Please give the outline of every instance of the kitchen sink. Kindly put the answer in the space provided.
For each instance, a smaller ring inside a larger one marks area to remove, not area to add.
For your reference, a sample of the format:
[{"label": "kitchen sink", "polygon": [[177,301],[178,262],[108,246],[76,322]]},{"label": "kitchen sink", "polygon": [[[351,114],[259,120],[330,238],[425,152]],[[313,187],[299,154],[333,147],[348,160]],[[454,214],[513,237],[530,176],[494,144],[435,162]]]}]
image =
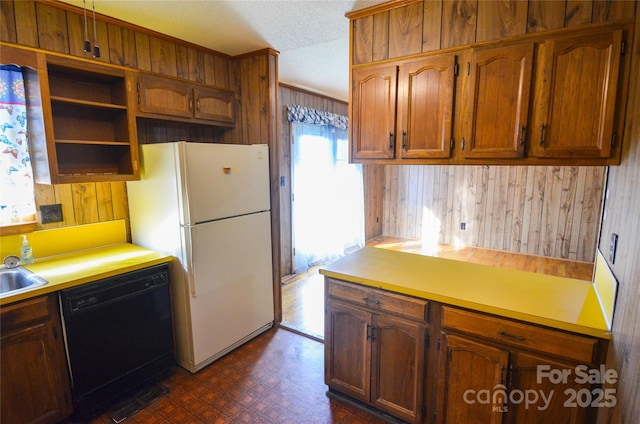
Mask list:
[{"label": "kitchen sink", "polygon": [[18,267],[16,268],[4,268],[0,269],[0,298],[12,295],[30,289],[42,286],[48,283],[46,280],[40,277],[23,267]]}]

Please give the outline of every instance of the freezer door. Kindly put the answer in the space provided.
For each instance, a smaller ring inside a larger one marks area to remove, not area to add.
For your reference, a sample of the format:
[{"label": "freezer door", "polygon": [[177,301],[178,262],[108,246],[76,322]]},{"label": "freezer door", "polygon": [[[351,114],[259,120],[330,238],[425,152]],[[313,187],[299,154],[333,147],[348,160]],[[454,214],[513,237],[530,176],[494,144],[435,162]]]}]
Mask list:
[{"label": "freezer door", "polygon": [[183,205],[185,213],[185,224],[193,224],[260,211],[270,210],[270,194],[268,149],[266,145],[229,145],[205,143],[179,142],[181,153],[181,172],[186,183],[183,189]]},{"label": "freezer door", "polygon": [[262,327],[274,321],[270,223],[270,212],[263,212],[196,225],[190,229],[193,256],[192,261],[192,284],[190,288],[191,320],[194,362],[196,367],[205,362]]}]

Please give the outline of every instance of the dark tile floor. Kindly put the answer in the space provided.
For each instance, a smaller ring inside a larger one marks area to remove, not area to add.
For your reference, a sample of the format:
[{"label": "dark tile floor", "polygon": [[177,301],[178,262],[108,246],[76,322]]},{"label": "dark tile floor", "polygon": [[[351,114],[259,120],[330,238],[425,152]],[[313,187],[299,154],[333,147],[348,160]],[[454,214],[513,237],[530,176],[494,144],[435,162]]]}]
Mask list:
[{"label": "dark tile floor", "polygon": [[[326,396],[327,387],[323,381],[324,347],[322,343],[283,329],[272,329],[193,375],[180,367],[162,383],[171,392],[124,421],[125,424],[142,423],[148,424],[161,423],[288,423],[297,424],[330,423],[384,423],[380,419],[364,411]],[[95,424],[114,423],[106,413],[93,420]]]}]

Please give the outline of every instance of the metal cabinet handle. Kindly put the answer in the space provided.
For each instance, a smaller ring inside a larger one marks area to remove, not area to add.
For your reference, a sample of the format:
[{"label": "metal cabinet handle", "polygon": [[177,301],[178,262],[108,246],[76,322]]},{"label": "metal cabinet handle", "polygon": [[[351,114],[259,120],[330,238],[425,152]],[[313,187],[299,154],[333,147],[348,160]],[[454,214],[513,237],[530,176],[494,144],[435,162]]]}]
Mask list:
[{"label": "metal cabinet handle", "polygon": [[368,303],[370,302],[375,304],[378,305],[381,303],[380,301],[376,299],[373,299],[366,297],[362,299]]},{"label": "metal cabinet handle", "polygon": [[403,131],[402,136],[402,149],[405,150],[407,149],[406,141],[407,135],[406,131]]},{"label": "metal cabinet handle", "polygon": [[526,130],[526,126],[522,126],[521,129],[520,138],[519,143],[520,141],[520,145],[524,145],[525,143]]},{"label": "metal cabinet handle", "polygon": [[499,330],[498,335],[508,338],[520,341],[523,341],[527,340],[523,337],[518,335],[513,335],[503,331],[500,331]]},{"label": "metal cabinet handle", "polygon": [[390,132],[389,135],[389,144],[388,148],[389,150],[393,149],[394,136],[392,132]]},{"label": "metal cabinet handle", "polygon": [[546,127],[544,123],[542,123],[540,129],[541,133],[540,136],[540,146],[542,146],[544,145],[544,141],[545,131]]}]

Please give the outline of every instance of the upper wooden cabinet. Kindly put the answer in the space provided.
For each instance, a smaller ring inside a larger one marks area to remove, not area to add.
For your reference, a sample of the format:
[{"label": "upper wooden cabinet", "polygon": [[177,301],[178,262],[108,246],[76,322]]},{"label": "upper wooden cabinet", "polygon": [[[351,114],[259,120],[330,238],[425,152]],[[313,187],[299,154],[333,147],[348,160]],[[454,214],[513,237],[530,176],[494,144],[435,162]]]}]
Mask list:
[{"label": "upper wooden cabinet", "polygon": [[351,106],[353,112],[351,118],[351,132],[352,154],[354,159],[383,159],[395,157],[395,150],[396,132],[395,134],[398,66],[394,65],[382,65],[355,69],[353,73]]},{"label": "upper wooden cabinet", "polygon": [[353,77],[352,134],[353,159],[381,159],[450,158],[450,143],[453,131],[453,107],[456,55],[436,55],[394,65],[372,66],[354,69]]},{"label": "upper wooden cabinet", "polygon": [[466,110],[465,125],[461,141],[461,147],[465,158],[511,158],[524,156],[527,133],[531,83],[533,67],[534,43],[526,43],[503,47],[489,47],[473,49],[468,64],[469,77],[468,88],[465,92],[464,106]]},{"label": "upper wooden cabinet", "polygon": [[234,92],[218,89],[170,78],[143,74],[139,74],[137,84],[138,99],[137,116],[142,117],[182,121],[228,127],[235,127],[235,111]]},{"label": "upper wooden cabinet", "polygon": [[[616,142],[621,134],[615,124],[618,87],[623,84],[619,77],[621,57],[623,53],[623,30],[613,30],[569,37],[557,37],[544,42],[540,46],[538,73],[536,83],[536,100],[534,108],[532,136],[534,147],[533,153],[538,157],[583,158],[609,157]],[[618,106],[618,113],[622,113],[624,106],[621,102]]]},{"label": "upper wooden cabinet", "polygon": [[449,158],[451,150],[451,141],[453,134],[453,108],[456,55],[443,55],[431,56],[415,61],[404,63],[401,68],[400,102],[398,110],[399,134],[401,134],[400,157],[405,158]]},{"label": "upper wooden cabinet", "polygon": [[[98,64],[89,61],[46,54],[43,66],[39,67],[39,80],[42,96],[42,111],[46,140],[36,137],[32,138],[35,158],[34,168],[36,182],[49,184],[127,180],[139,179],[137,135],[131,88],[132,73],[122,68]],[[34,115],[34,123],[38,123],[38,117]]]},{"label": "upper wooden cabinet", "polygon": [[564,16],[564,8],[542,10],[536,2],[524,2],[508,9],[495,2],[482,2],[450,8],[447,2],[409,0],[382,4],[348,14],[351,21],[352,96],[350,100],[352,131],[352,161],[364,163],[416,164],[616,165],[620,162],[630,64],[629,58],[620,53],[632,35],[633,9],[625,2],[612,2],[611,14],[606,15],[594,1],[592,13],[575,23],[574,16]]}]

